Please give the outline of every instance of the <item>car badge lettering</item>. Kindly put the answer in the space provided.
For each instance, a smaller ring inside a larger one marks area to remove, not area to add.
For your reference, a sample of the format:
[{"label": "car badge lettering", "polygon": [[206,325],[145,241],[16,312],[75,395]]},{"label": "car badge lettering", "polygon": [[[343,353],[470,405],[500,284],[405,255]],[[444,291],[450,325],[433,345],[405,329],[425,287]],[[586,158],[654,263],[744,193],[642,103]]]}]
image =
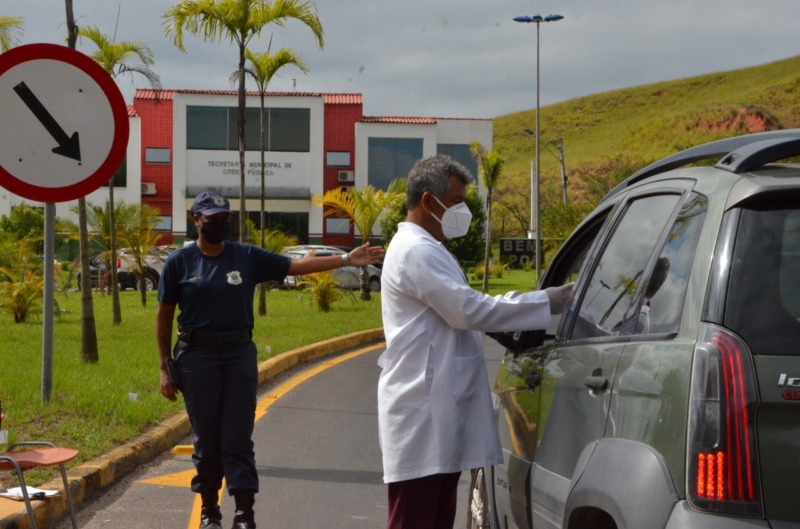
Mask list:
[{"label": "car badge lettering", "polygon": [[781,393],[782,400],[796,401],[800,401],[800,390],[786,390]]},{"label": "car badge lettering", "polygon": [[800,377],[790,377],[785,373],[779,374],[778,387],[789,387],[796,388],[800,389]]},{"label": "car badge lettering", "polygon": [[227,274],[227,283],[231,285],[239,285],[243,282],[240,271],[232,271]]},{"label": "car badge lettering", "polygon": [[800,377],[790,377],[785,373],[780,373],[777,386],[781,387],[798,388],[796,389],[788,389],[781,392],[781,399],[789,401],[800,401]]}]

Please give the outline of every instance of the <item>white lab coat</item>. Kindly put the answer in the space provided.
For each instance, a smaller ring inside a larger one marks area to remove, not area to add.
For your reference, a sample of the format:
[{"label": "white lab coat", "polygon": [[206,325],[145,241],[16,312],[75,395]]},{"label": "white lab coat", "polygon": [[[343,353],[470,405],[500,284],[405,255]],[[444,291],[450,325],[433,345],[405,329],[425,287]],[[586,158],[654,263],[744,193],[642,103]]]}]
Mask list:
[{"label": "white lab coat", "polygon": [[502,463],[502,453],[483,351],[484,331],[511,331],[547,328],[550,321],[549,299],[543,291],[529,292],[510,299],[485,295],[469,286],[455,258],[423,228],[414,223],[401,222],[384,258],[381,293],[383,322],[387,346],[378,363],[382,369],[378,385],[379,424],[385,483],[403,481],[434,474],[455,472]]}]

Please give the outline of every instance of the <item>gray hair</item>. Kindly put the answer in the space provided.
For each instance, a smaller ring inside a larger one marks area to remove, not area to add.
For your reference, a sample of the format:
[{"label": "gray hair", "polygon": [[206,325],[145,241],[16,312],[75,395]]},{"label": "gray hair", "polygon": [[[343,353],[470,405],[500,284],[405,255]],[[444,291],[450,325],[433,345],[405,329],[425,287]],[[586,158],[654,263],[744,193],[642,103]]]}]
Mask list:
[{"label": "gray hair", "polygon": [[467,186],[474,179],[467,168],[447,155],[438,154],[423,159],[416,163],[407,177],[406,196],[406,205],[408,210],[414,209],[420,202],[425,191],[430,192],[437,198],[441,200],[450,187],[449,177],[454,177]]}]

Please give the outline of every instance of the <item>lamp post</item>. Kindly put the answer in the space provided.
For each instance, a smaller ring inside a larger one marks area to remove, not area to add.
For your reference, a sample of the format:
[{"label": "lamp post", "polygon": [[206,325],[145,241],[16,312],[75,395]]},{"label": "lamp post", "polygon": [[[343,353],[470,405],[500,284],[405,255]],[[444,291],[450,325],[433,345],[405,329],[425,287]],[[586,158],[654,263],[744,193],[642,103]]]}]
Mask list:
[{"label": "lamp post", "polygon": [[[539,27],[542,22],[552,22],[559,21],[565,17],[557,14],[551,14],[544,17],[538,14],[531,16],[517,16],[512,20],[522,23],[536,23],[536,103],[535,126],[536,151],[535,154],[535,183],[532,183],[532,187],[535,187],[535,193],[532,193],[531,202],[531,223],[528,238],[533,238],[534,232],[536,240],[535,246],[536,250],[536,270],[537,282],[540,278],[542,261],[541,254],[541,228],[539,210],[538,212],[540,189],[539,181],[540,175],[540,137],[539,110],[540,106],[539,61],[540,52],[539,39]],[[534,221],[534,212],[535,214],[535,224]]]}]

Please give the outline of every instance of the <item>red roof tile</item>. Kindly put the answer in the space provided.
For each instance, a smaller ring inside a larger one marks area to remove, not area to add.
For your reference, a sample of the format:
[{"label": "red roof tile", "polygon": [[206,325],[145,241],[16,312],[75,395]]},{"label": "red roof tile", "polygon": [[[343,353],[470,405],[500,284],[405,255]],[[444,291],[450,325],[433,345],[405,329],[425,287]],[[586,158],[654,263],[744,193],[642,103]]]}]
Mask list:
[{"label": "red roof tile", "polygon": [[[278,97],[319,97],[323,98],[325,104],[363,104],[363,94],[349,93],[296,92],[292,91],[290,92],[267,92],[267,96]],[[165,100],[170,100],[174,98],[174,94],[218,95],[238,95],[238,90],[183,89],[167,90],[137,89],[134,96],[135,99],[154,99],[159,98]],[[256,91],[247,91],[247,96],[256,96],[260,93]]]},{"label": "red roof tile", "polygon": [[340,93],[338,94],[326,93],[322,95],[325,104],[363,104],[363,98],[362,94],[348,93]]},{"label": "red roof tile", "polygon": [[393,116],[364,116],[357,121],[367,123],[383,123],[406,124],[428,124],[432,125],[437,123],[437,119],[428,117],[415,117]]},{"label": "red roof tile", "polygon": [[173,90],[164,90],[142,89],[136,89],[134,96],[134,99],[163,100],[172,100],[174,92]]}]

